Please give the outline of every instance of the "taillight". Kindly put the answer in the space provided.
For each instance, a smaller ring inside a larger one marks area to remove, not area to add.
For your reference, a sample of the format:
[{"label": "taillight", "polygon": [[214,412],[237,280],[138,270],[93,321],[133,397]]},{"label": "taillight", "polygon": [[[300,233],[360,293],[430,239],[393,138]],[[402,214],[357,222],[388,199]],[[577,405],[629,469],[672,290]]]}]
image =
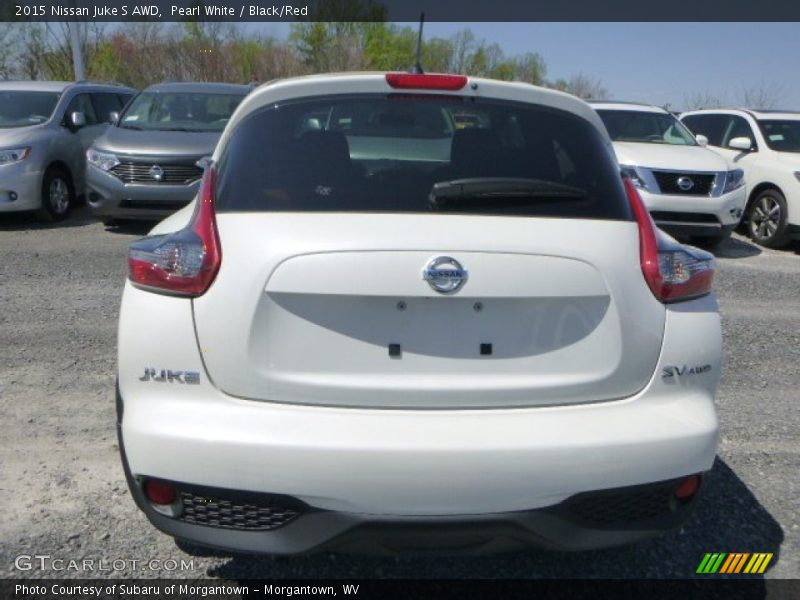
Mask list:
[{"label": "taillight", "polygon": [[168,505],[173,503],[177,498],[177,491],[175,487],[168,483],[154,479],[150,479],[144,482],[145,495],[152,503],[160,505]]},{"label": "taillight", "polygon": [[414,89],[445,90],[454,91],[462,89],[467,83],[467,77],[462,75],[434,74],[404,73],[387,73],[386,80],[391,87],[401,89]]},{"label": "taillight", "polygon": [[681,480],[674,490],[674,494],[676,498],[682,501],[687,501],[694,497],[699,490],[701,483],[701,475],[692,475]]},{"label": "taillight", "polygon": [[202,182],[200,196],[189,224],[183,229],[175,233],[147,237],[130,244],[128,259],[130,280],[135,285],[151,291],[166,294],[193,297],[202,295],[210,286],[216,276],[221,263],[221,250],[216,223],[214,204],[216,169],[212,165],[206,170]]},{"label": "taillight", "polygon": [[630,204],[639,228],[641,268],[646,282],[657,299],[665,303],[671,303],[691,299],[710,293],[715,270],[714,257],[710,253],[676,243],[659,240],[655,225],[637,190],[631,181],[625,177],[623,181]]}]

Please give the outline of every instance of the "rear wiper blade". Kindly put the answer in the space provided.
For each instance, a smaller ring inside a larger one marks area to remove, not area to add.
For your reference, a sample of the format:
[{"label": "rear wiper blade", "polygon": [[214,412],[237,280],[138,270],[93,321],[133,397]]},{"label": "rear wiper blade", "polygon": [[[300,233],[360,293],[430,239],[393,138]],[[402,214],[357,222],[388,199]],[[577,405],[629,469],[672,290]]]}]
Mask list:
[{"label": "rear wiper blade", "polygon": [[542,200],[581,200],[586,199],[586,190],[550,181],[526,178],[486,178],[472,178],[438,182],[433,185],[429,194],[429,201],[434,207],[463,200],[469,201],[479,199],[511,201]]},{"label": "rear wiper blade", "polygon": [[143,130],[143,128],[141,127],[130,125],[121,124],[119,127],[122,128],[134,130]]}]

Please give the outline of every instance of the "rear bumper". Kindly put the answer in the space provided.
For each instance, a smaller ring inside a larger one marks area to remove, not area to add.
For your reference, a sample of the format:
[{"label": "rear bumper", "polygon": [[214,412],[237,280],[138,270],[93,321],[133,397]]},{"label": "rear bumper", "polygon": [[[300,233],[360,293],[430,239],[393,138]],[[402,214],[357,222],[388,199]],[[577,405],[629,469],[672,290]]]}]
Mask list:
[{"label": "rear bumper", "polygon": [[512,512],[551,506],[581,492],[666,480],[709,470],[714,460],[717,438],[717,422],[711,397],[688,393],[663,402],[637,399],[586,406],[495,411],[433,411],[420,413],[288,406],[240,400],[217,393],[191,404],[165,396],[131,402],[124,397],[123,440],[133,474],[228,489],[288,495],[321,510],[387,516],[467,515]]},{"label": "rear bumper", "polygon": [[[175,516],[168,516],[155,510],[143,492],[143,478],[132,475],[126,459],[124,447],[120,442],[124,470],[129,488],[136,503],[155,527],[179,540],[225,551],[259,554],[305,554],[328,550],[385,555],[410,553],[461,554],[487,554],[517,550],[532,546],[557,550],[575,551],[633,543],[680,527],[693,512],[699,495],[685,501],[677,500],[673,495],[679,480],[580,494],[552,507],[536,510],[477,515],[429,516],[382,516],[321,510],[305,505],[294,519],[271,530],[254,530],[229,525],[220,526],[219,513],[212,513],[213,525],[199,524],[183,514],[180,501]],[[212,489],[171,482],[180,490],[200,490],[216,506],[230,501],[259,503],[259,495],[235,490]]]},{"label": "rear bumper", "polygon": [[123,183],[119,178],[92,165],[87,165],[87,202],[93,214],[99,218],[137,219],[152,220],[164,218],[191,202],[199,189],[200,181],[187,185],[152,185]]}]

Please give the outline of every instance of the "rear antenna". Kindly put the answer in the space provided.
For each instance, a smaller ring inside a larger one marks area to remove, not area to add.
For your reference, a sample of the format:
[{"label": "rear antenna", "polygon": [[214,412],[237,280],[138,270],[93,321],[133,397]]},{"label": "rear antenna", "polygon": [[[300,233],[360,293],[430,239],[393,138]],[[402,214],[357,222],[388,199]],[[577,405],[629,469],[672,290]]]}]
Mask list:
[{"label": "rear antenna", "polygon": [[417,74],[424,74],[424,71],[421,65],[422,37],[423,33],[423,29],[425,17],[425,13],[423,11],[420,16],[420,20],[419,27],[417,44],[416,53],[416,62],[410,71],[410,73]]}]

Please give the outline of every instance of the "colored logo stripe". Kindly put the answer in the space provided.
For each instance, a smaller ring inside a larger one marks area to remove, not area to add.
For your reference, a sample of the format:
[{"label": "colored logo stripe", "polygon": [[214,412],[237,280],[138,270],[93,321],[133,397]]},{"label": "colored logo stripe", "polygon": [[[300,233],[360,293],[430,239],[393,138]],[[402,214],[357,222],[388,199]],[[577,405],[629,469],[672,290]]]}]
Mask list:
[{"label": "colored logo stripe", "polygon": [[727,553],[707,553],[696,572],[706,574],[712,574],[716,573]]},{"label": "colored logo stripe", "polygon": [[773,555],[772,553],[755,553],[745,568],[744,573],[760,574],[765,572],[767,566]]},{"label": "colored logo stripe", "polygon": [[752,574],[763,574],[772,558],[774,553],[706,553],[695,573],[704,574],[737,574],[741,573]]},{"label": "colored logo stripe", "polygon": [[719,572],[723,574],[739,573],[742,568],[746,559],[750,556],[749,553],[731,553],[723,565]]}]

